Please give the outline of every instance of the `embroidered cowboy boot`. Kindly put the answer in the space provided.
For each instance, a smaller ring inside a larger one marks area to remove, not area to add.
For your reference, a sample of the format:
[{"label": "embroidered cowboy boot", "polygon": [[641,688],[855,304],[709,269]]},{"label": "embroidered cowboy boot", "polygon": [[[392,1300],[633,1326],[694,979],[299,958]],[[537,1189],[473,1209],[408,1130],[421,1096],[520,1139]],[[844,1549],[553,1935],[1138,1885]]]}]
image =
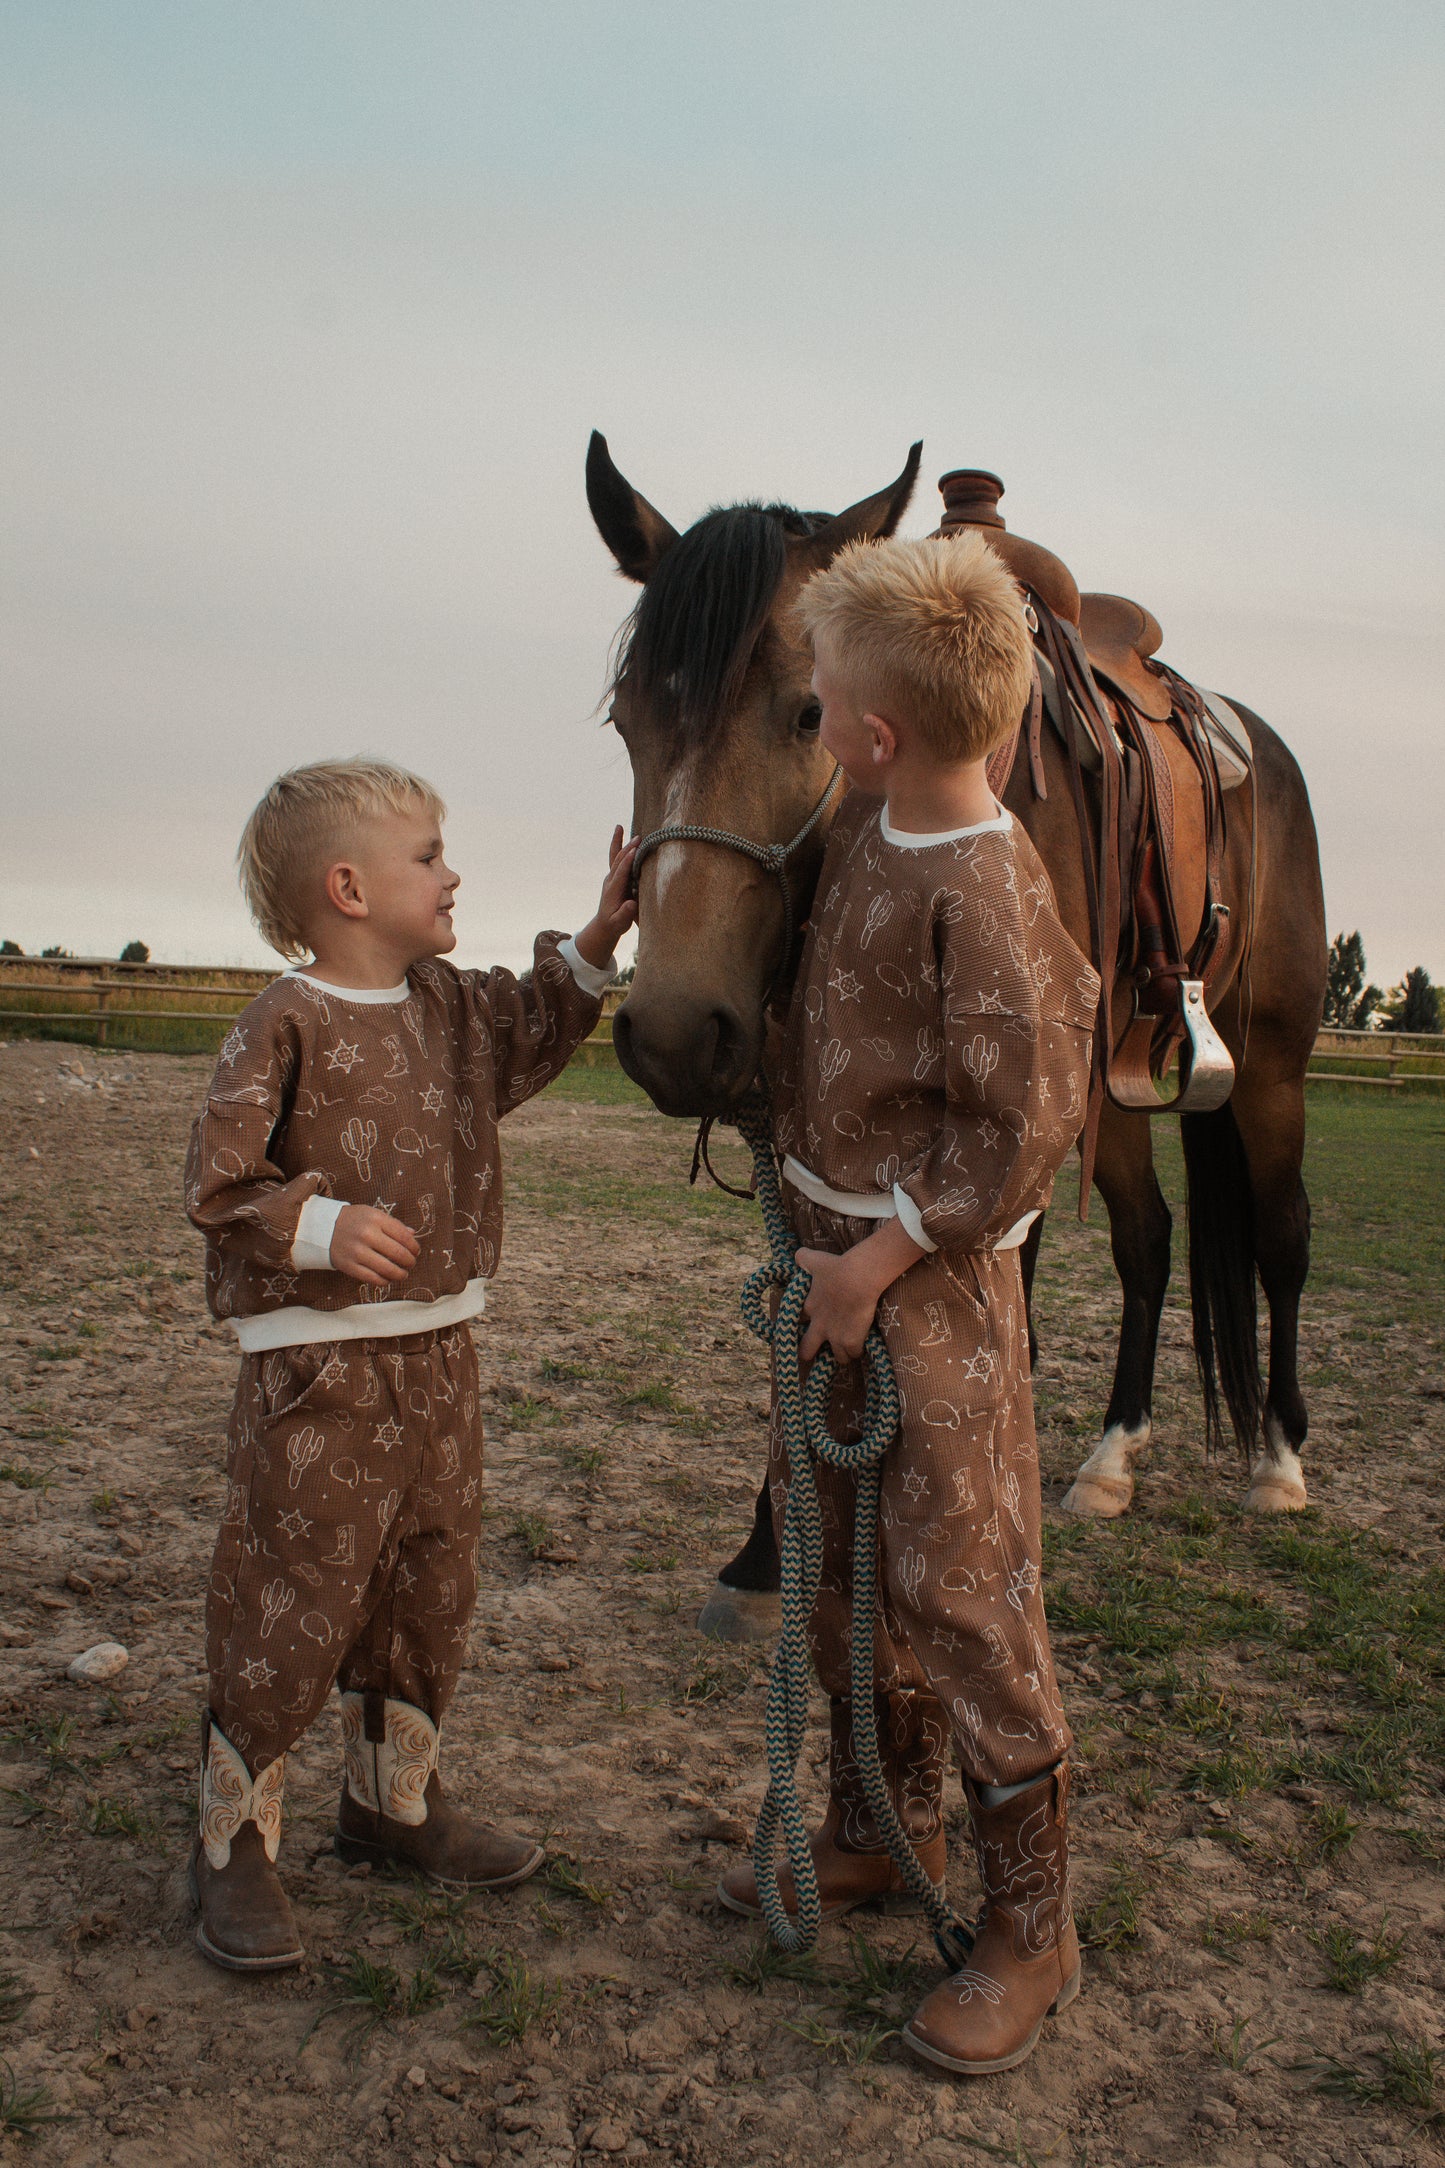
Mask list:
[{"label": "embroidered cowboy boot", "polygon": [[[879,1903],[887,1909],[908,1907],[914,1902],[878,1828],[864,1790],[853,1749],[851,1697],[839,1697],[830,1703],[829,1805],[823,1825],[810,1841],[824,1918],[839,1916],[864,1904]],[[875,1696],[880,1758],[899,1817],[930,1880],[941,1889],[946,1868],[942,1791],[948,1736],[941,1714],[931,1697],[910,1691]],[[749,1917],[763,1917],[752,1862],[740,1862],[723,1874],[716,1892],[725,1907]],[[790,1915],[797,1909],[791,1871],[783,1864],[779,1871],[779,1892]]]},{"label": "embroidered cowboy boot", "polygon": [[543,1863],[543,1849],[531,1840],[510,1835],[456,1808],[444,1795],[438,1771],[439,1733],[424,1711],[371,1691],[343,1693],[341,1700],[346,1776],[341,1795],[334,1850],[347,1863],[391,1864],[456,1886],[497,1890],[525,1881]]},{"label": "embroidered cowboy boot", "polygon": [[300,1964],[304,1955],[287,1898],[275,1870],[281,1830],[285,1756],[277,1757],[252,1779],[243,1760],[207,1712],[203,1717],[199,1807],[200,1825],[189,1868],[189,1887],[200,1914],[196,1932],[197,1946],[208,1959],[225,1969],[248,1972],[285,1969]]},{"label": "embroidered cowboy boot", "polygon": [[905,2044],[918,2057],[949,2071],[976,2076],[1006,2070],[1022,2062],[1034,2048],[1044,2019],[1070,2004],[1080,1989],[1080,1954],[1069,1898],[1067,1825],[1068,1767],[1064,1763],[995,1804],[985,1805],[978,1786],[966,1783],[986,1912],[968,1965],[928,1996],[901,2035]]}]

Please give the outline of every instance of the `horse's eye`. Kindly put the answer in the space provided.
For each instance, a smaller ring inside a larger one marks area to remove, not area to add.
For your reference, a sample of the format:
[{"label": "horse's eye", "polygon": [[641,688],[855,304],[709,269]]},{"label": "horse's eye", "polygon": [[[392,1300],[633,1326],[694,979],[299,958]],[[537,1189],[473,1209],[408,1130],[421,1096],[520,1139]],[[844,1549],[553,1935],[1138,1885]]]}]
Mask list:
[{"label": "horse's eye", "polygon": [[822,713],[820,704],[816,701],[809,701],[800,712],[797,725],[799,732],[805,734],[816,734],[820,727]]}]

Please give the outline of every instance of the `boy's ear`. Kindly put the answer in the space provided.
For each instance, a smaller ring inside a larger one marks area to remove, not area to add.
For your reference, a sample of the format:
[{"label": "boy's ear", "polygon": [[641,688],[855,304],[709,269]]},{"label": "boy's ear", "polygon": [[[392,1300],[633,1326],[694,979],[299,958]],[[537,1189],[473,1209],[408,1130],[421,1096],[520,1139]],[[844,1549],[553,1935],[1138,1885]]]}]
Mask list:
[{"label": "boy's ear", "polygon": [[871,733],[873,741],[872,757],[875,765],[881,765],[893,759],[897,752],[897,738],[892,725],[884,718],[870,711],[863,718],[864,723]]},{"label": "boy's ear", "polygon": [[353,919],[363,919],[369,916],[369,908],[363,896],[359,869],[348,861],[340,861],[329,867],[324,878],[323,891],[327,902],[343,916]]},{"label": "boy's ear", "polygon": [[921,462],[922,440],[913,444],[903,471],[888,487],[848,508],[815,532],[801,547],[804,557],[816,567],[825,567],[848,542],[882,540],[893,534],[911,498]]}]

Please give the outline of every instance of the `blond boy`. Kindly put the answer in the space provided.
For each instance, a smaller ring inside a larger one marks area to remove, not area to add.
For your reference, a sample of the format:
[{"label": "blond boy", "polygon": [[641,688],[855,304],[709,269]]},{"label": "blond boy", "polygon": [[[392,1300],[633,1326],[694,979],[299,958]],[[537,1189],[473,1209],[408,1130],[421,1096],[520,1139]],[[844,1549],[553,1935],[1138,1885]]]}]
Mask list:
[{"label": "blond boy", "polygon": [[[828,1343],[845,1364],[832,1417],[836,1434],[861,1413],[859,1354],[876,1315],[901,1391],[901,1431],[884,1464],[879,1550],[883,1601],[875,1674],[880,1739],[893,1792],[919,1856],[936,1883],[943,1878],[942,1765],[950,1738],[963,1769],[988,1910],[970,1965],[929,1997],[903,2035],[913,2052],[951,2071],[1009,2068],[1031,2050],[1045,2014],[1077,1992],[1078,1950],[1067,1897],[1067,1728],[1051,1661],[1040,1587],[1041,1510],[1019,1250],[1083,1121],[1097,978],[1058,920],[1051,885],[1029,840],[989,790],[986,759],[1015,730],[1031,689],[1031,646],[1019,588],[979,537],[850,546],[804,590],[798,615],[813,644],[822,738],[852,784],[829,840],[773,1096],[800,1264],[812,1274],[803,1360]],[[818,1467],[826,1552],[810,1638],[833,1708],[829,1815],[812,1843],[825,1912],[897,1895],[902,1888],[864,1798],[853,1751],[849,1681],[852,1479]],[[720,1894],[744,1912],[758,1905],[750,1869],[726,1876]],[[786,1501],[788,1466],[775,1423],[772,1470],[776,1514]]]},{"label": "blond boy", "polygon": [[303,1952],[276,1868],[286,1754],[339,1684],[346,1760],[335,1847],[347,1861],[390,1862],[461,1886],[505,1888],[536,1871],[541,1849],[462,1812],[442,1792],[437,1733],[463,1661],[475,1591],[483,1464],[477,1369],[471,1334],[498,1259],[502,1228],[498,1119],[554,1079],[595,1024],[617,937],[631,923],[630,852],[616,831],[598,913],[574,938],[540,934],[531,975],[458,970],[447,962],[458,879],[443,859],[441,801],[427,783],[383,762],[325,761],[281,776],[253,812],[239,851],[243,888],[266,940],[298,964],[248,1007],[229,1034],[192,1137],[186,1172],[186,1210],[207,1239],[207,1293],[212,1315],[234,1325],[243,1357],[228,1435],[228,1494],[207,1591],[208,1708],[203,1727],[199,1830],[191,1867],[201,1951],[229,1970],[268,1971],[299,1963]]}]

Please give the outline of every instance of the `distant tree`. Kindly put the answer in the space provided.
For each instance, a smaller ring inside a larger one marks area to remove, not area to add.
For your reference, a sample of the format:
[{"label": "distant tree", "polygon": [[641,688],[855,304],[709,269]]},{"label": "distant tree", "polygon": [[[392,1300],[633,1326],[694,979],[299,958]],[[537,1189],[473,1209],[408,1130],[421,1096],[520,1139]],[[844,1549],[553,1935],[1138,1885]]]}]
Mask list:
[{"label": "distant tree", "polygon": [[1442,1029],[1442,988],[1434,984],[1424,967],[1414,967],[1391,992],[1382,1012],[1386,1029],[1410,1033],[1439,1033]]},{"label": "distant tree", "polygon": [[1383,996],[1382,989],[1372,984],[1366,984],[1366,958],[1361,934],[1356,931],[1347,936],[1341,933],[1336,936],[1329,951],[1323,1021],[1326,1026],[1353,1029],[1367,1028]]},{"label": "distant tree", "polygon": [[73,957],[73,952],[59,945],[55,945],[43,949],[41,953],[42,959],[65,959]]},{"label": "distant tree", "polygon": [[23,956],[25,952],[19,944],[8,938],[0,942],[0,955],[13,956]]},{"label": "distant tree", "polygon": [[138,940],[132,940],[126,944],[120,953],[119,961],[123,963],[146,964],[150,959],[150,951],[148,945]]}]

